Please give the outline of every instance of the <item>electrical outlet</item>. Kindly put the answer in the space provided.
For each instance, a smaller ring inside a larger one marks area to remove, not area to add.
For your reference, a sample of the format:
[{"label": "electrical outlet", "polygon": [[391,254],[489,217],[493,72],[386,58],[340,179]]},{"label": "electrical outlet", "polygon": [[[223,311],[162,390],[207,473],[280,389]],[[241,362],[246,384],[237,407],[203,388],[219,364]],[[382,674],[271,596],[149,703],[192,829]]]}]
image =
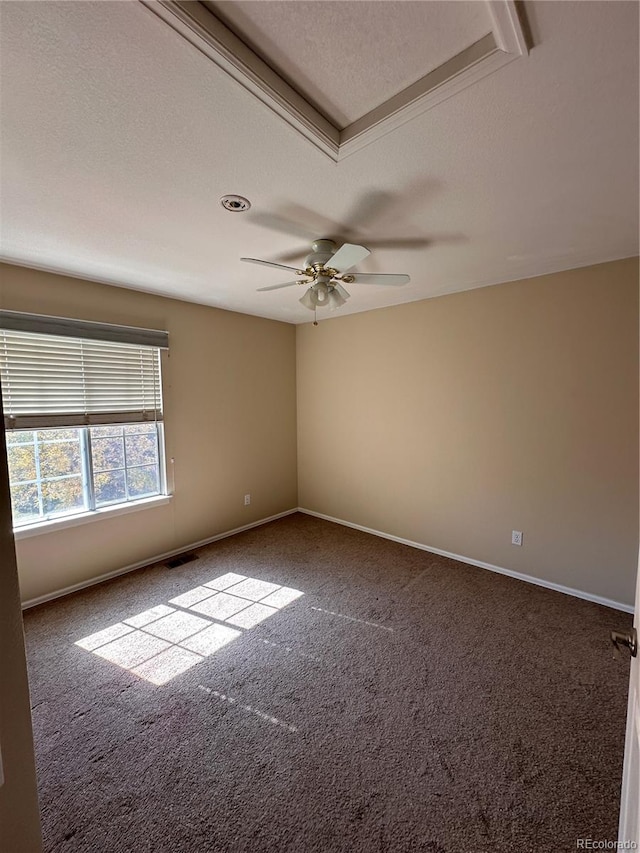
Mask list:
[{"label": "electrical outlet", "polygon": [[249,506],[251,503],[251,495],[249,494],[245,494],[244,499],[244,504],[245,506]]},{"label": "electrical outlet", "polygon": [[518,546],[522,546],[523,542],[523,535],[522,531],[513,530],[512,533],[512,541],[511,539],[512,544]]}]

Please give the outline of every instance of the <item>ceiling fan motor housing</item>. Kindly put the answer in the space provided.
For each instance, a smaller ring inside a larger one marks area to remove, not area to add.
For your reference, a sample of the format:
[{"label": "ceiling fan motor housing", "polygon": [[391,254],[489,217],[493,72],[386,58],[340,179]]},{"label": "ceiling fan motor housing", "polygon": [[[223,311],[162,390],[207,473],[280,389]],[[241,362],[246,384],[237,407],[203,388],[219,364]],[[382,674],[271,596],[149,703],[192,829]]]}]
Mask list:
[{"label": "ceiling fan motor housing", "polygon": [[337,249],[336,245],[333,241],[326,239],[319,239],[312,243],[312,251],[307,257],[305,261],[305,268],[314,268],[318,265],[322,266],[335,254]]}]

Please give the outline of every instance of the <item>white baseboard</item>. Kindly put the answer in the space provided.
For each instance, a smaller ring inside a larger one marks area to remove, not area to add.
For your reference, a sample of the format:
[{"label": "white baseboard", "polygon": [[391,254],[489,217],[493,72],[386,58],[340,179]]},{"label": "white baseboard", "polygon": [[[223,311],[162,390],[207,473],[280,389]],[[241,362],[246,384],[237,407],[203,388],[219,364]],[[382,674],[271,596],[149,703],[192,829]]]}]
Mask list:
[{"label": "white baseboard", "polygon": [[348,527],[415,548],[488,570],[539,586],[628,613],[634,613],[634,606],[615,601],[586,592],[568,587],[471,558],[432,547],[410,540],[399,537],[304,508],[298,507],[299,512]]},{"label": "white baseboard", "polygon": [[23,610],[69,594],[127,573],[168,559],[179,554],[199,548],[217,541],[265,524],[297,512],[297,507],[224,532],[197,542],[184,545],[174,550],[150,557],[138,562],[86,580],[78,583],[29,600],[22,603]]},{"label": "white baseboard", "polygon": [[297,507],[213,536],[149,558],[26,601],[21,604],[23,610],[69,594],[144,567],[149,566],[190,550],[194,550],[220,540],[298,512],[319,518],[418,549],[501,574],[529,583],[628,613],[634,613],[633,606],[514,571],[396,536],[301,507]]}]

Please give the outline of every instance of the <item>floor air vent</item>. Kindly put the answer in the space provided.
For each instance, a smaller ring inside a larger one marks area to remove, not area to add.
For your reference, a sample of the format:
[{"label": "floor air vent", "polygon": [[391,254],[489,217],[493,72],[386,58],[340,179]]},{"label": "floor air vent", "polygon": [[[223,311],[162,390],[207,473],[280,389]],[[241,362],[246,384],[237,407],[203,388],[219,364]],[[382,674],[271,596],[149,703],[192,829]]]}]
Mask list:
[{"label": "floor air vent", "polygon": [[165,565],[169,568],[173,569],[193,561],[197,559],[197,554],[191,552],[178,555],[167,561]]}]

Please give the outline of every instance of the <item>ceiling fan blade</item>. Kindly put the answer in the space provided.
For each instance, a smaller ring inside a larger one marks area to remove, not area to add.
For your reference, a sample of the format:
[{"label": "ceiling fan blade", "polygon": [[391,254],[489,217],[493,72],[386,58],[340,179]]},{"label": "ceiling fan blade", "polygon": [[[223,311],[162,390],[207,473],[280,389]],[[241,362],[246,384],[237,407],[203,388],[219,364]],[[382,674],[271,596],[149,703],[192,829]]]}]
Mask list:
[{"label": "ceiling fan blade", "polygon": [[351,242],[345,234],[350,231],[344,224],[323,215],[316,210],[312,210],[298,203],[289,203],[280,207],[280,217],[290,222],[297,223],[299,228],[304,228],[308,233],[307,239],[311,241],[321,238],[333,238],[337,235],[342,235],[342,239],[335,240],[338,245],[342,242]]},{"label": "ceiling fan blade", "polygon": [[343,299],[347,300],[350,296],[349,292],[339,283],[335,283],[334,286],[335,289],[340,295]]},{"label": "ceiling fan blade", "polygon": [[325,264],[325,267],[334,269],[340,272],[345,272],[355,266],[367,257],[370,253],[369,249],[363,246],[349,243],[345,243]]},{"label": "ceiling fan blade", "polygon": [[426,238],[413,238],[397,239],[389,238],[391,239],[367,240],[371,249],[388,249],[415,250],[431,246],[436,241]]},{"label": "ceiling fan blade", "polygon": [[297,268],[263,260],[248,258],[244,258],[239,259],[244,262],[248,262],[261,265],[292,271],[297,274],[303,274],[305,273]]},{"label": "ceiling fan blade", "polygon": [[313,239],[316,232],[314,229],[307,228],[294,218],[289,218],[275,214],[259,213],[248,213],[248,219],[254,224],[292,236],[296,236],[309,242]]},{"label": "ceiling fan blade", "polygon": [[404,274],[371,274],[361,273],[359,274],[351,274],[349,277],[349,283],[352,279],[354,283],[363,284],[390,285],[399,286],[409,283],[411,276]]},{"label": "ceiling fan blade", "polygon": [[390,192],[383,190],[367,190],[355,203],[350,210],[346,220],[352,227],[352,233],[359,232],[360,233],[382,217],[387,209],[393,205],[394,197]]},{"label": "ceiling fan blade", "polygon": [[303,261],[309,253],[310,249],[310,245],[306,244],[290,251],[279,253],[275,255],[279,261],[287,262],[291,261],[299,260]]},{"label": "ceiling fan blade", "polygon": [[292,281],[288,282],[260,288],[257,289],[257,292],[271,291],[291,286],[298,284],[298,281]]}]

